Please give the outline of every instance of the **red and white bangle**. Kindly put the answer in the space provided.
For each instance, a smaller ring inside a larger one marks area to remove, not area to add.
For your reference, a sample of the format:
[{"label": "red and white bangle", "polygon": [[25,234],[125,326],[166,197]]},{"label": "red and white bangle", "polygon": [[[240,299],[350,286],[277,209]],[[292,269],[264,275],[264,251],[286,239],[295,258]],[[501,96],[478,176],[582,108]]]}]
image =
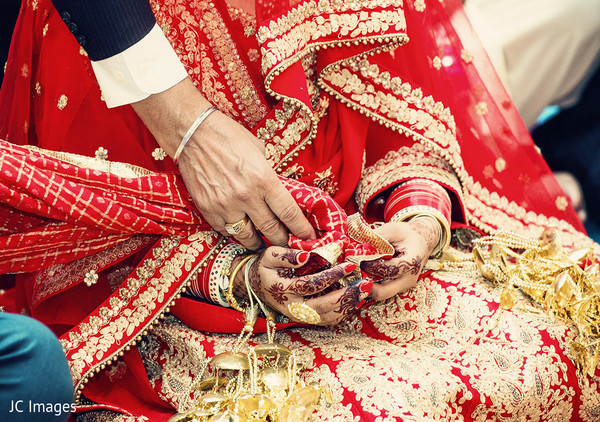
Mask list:
[{"label": "red and white bangle", "polygon": [[440,235],[439,240],[431,255],[433,257],[438,257],[448,246],[450,242],[450,226],[452,207],[450,198],[447,192],[443,187],[432,181],[425,179],[413,179],[399,185],[390,195],[386,203],[384,211],[384,220],[387,222],[409,221],[421,218],[430,218],[438,224],[439,231]]},{"label": "red and white bangle", "polygon": [[201,297],[214,303],[226,307],[230,306],[226,298],[226,295],[230,279],[229,276],[231,264],[236,256],[244,254],[247,249],[236,243],[230,242],[221,249],[215,258],[210,268],[210,272],[204,271],[202,277],[199,277],[189,288],[188,292],[197,297]]}]

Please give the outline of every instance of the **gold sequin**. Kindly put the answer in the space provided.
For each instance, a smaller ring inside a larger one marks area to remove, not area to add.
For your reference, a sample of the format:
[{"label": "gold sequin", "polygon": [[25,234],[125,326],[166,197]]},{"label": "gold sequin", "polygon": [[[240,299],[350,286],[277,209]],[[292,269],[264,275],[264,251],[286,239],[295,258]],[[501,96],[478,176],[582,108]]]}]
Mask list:
[{"label": "gold sequin", "polygon": [[152,156],[155,160],[162,161],[166,156],[166,155],[165,151],[161,148],[157,148],[152,151]]},{"label": "gold sequin", "polygon": [[248,52],[248,56],[250,61],[255,62],[260,58],[260,55],[257,49],[249,49]]},{"label": "gold sequin", "polygon": [[108,151],[103,147],[99,147],[95,152],[95,157],[98,159],[102,160],[106,160],[108,157]]},{"label": "gold sequin", "polygon": [[468,50],[467,49],[463,49],[461,52],[461,57],[464,62],[468,64],[472,62],[473,61],[473,57],[472,53]]},{"label": "gold sequin", "polygon": [[493,167],[490,165],[486,165],[483,170],[483,173],[484,177],[488,178],[488,179],[493,177],[495,172],[494,171]]},{"label": "gold sequin", "polygon": [[568,206],[568,199],[564,196],[560,196],[556,198],[556,205],[559,210],[562,211],[566,210]]},{"label": "gold sequin", "polygon": [[97,283],[99,277],[97,273],[94,271],[90,271],[85,274],[84,283],[89,287]]},{"label": "gold sequin", "polygon": [[68,101],[68,97],[64,94],[60,96],[57,103],[57,107],[61,110],[63,110],[66,106]]},{"label": "gold sequin", "polygon": [[499,172],[502,172],[506,167],[506,161],[502,158],[498,158],[495,163],[496,170]]},{"label": "gold sequin", "polygon": [[478,115],[482,116],[486,115],[488,111],[488,107],[486,102],[482,101],[481,101],[476,104],[476,111]]}]

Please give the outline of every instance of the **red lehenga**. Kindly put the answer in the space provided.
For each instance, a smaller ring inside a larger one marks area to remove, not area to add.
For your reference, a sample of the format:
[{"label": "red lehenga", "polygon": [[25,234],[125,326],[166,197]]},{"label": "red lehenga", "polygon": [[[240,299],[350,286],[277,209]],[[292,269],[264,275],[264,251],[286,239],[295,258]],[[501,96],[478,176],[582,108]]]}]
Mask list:
[{"label": "red lehenga", "polygon": [[[579,221],[535,147],[470,29],[458,0],[374,1],[334,0],[257,3],[258,25],[255,18],[218,0],[152,0],[156,17],[200,90],[211,102],[254,132],[266,145],[267,157],[281,176],[321,188],[350,214],[358,210],[371,222],[382,218],[378,195],[402,180],[418,177],[434,180],[453,193],[453,226],[492,232],[500,229],[537,237],[545,227],[557,228],[568,247],[590,245]],[[181,295],[193,278],[202,276],[225,241],[198,217],[172,162],[152,159],[157,144],[129,106],[107,110],[87,59],[48,0],[26,0],[23,4],[1,94],[0,137],[10,142],[0,142],[0,248],[0,273],[18,273],[10,310],[25,311],[49,325],[61,338],[78,392],[77,402],[81,420],[166,420],[186,399],[186,391],[206,359],[231,347],[243,323],[239,312]],[[309,369],[307,379],[328,386],[334,404],[317,408],[315,420],[341,421],[434,420],[598,420],[600,401],[598,379],[577,374],[569,347],[573,330],[542,315],[517,309],[497,314],[499,291],[475,273],[428,271],[413,290],[363,309],[349,322],[331,329],[300,327],[279,331],[277,340],[294,348]]]}]

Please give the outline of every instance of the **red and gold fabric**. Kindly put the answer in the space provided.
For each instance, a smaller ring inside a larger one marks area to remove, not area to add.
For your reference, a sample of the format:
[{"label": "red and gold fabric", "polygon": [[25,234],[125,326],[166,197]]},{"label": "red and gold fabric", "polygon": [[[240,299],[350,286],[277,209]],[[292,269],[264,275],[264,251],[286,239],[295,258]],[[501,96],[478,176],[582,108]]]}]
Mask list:
[{"label": "red and gold fabric", "polygon": [[[536,237],[547,226],[558,229],[567,248],[591,245],[578,219],[537,150],[471,31],[458,1],[331,0],[257,3],[257,18],[220,0],[152,0],[156,18],[199,89],[215,105],[255,133],[265,144],[267,157],[322,234],[312,243],[290,238],[290,246],[311,251],[335,244],[342,252],[338,259],[377,254],[381,249],[353,241],[346,216],[359,212],[368,222],[381,221],[389,190],[403,182],[417,178],[436,183],[450,193],[452,225],[490,232],[502,229]],[[106,109],[85,53],[77,44],[48,0],[25,0],[15,33],[0,98],[0,137],[9,142],[0,142],[0,273],[18,273],[10,310],[27,312],[50,326],[61,338],[78,392],[79,419],[127,420],[165,420],[186,403],[188,390],[203,363],[215,354],[230,349],[244,323],[242,314],[183,294],[194,279],[204,282],[225,239],[209,228],[195,210],[171,160],[154,160],[152,153],[158,145],[130,107]],[[279,341],[295,349],[308,369],[307,380],[325,384],[333,395],[334,405],[317,408],[316,420],[363,421],[404,420],[597,420],[600,397],[596,379],[578,374],[568,348],[574,329],[518,306],[509,311],[498,307],[498,291],[474,273],[428,270],[414,289],[361,310],[357,317],[333,329],[297,327],[279,331]],[[256,331],[265,330],[265,320],[258,320]]]}]

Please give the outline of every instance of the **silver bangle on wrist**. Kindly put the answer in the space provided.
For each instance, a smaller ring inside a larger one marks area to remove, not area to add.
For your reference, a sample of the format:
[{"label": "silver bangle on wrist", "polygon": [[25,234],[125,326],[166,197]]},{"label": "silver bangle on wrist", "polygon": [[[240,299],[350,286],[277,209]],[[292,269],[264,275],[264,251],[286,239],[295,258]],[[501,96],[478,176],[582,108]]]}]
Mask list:
[{"label": "silver bangle on wrist", "polygon": [[201,113],[193,123],[185,134],[175,153],[173,157],[174,164],[177,165],[180,156],[184,148],[187,144],[194,133],[197,129],[211,113],[217,110],[217,106],[212,106]]}]

